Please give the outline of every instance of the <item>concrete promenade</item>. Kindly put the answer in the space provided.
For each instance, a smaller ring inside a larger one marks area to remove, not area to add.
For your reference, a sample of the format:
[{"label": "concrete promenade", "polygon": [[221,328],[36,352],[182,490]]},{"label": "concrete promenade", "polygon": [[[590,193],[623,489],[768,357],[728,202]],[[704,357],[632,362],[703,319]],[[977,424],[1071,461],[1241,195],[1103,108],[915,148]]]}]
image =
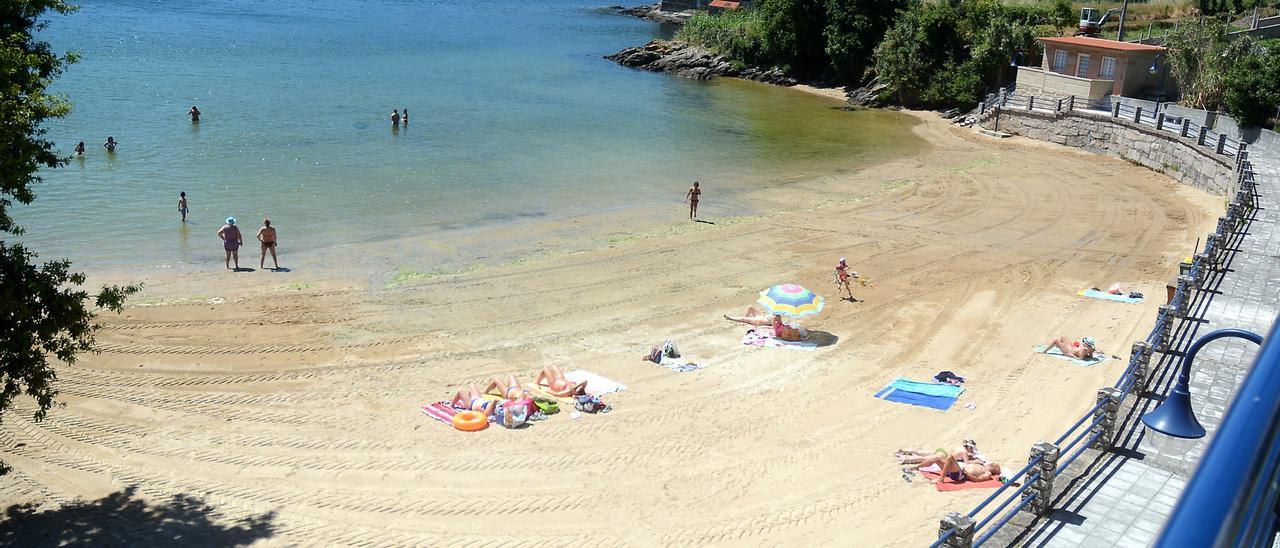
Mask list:
[{"label": "concrete promenade", "polygon": [[1106,452],[1090,449],[1056,480],[1052,515],[1038,520],[1023,512],[989,540],[994,546],[1105,546],[1138,547],[1152,545],[1220,422],[1231,399],[1257,354],[1257,345],[1238,339],[1224,339],[1207,345],[1197,356],[1193,366],[1191,393],[1197,417],[1210,434],[1200,440],[1179,440],[1145,430],[1140,416],[1154,409],[1175,384],[1180,354],[1198,337],[1219,328],[1240,328],[1266,335],[1280,312],[1280,154],[1259,150],[1250,153],[1257,184],[1259,208],[1251,214],[1241,231],[1228,240],[1225,269],[1206,278],[1205,289],[1194,294],[1188,318],[1174,325],[1175,352],[1152,356],[1152,371],[1146,392],[1128,397],[1120,409],[1114,450]]}]

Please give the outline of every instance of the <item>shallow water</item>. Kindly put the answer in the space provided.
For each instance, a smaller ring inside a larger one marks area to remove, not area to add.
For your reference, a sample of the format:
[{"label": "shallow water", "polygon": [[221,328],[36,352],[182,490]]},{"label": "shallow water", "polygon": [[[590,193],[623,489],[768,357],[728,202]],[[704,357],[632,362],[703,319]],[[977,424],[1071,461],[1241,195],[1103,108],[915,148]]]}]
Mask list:
[{"label": "shallow water", "polygon": [[[105,1],[85,0],[77,14],[55,18],[43,36],[58,50],[76,50],[83,56],[55,86],[76,105],[71,115],[50,125],[50,135],[67,154],[84,139],[88,154],[44,175],[36,204],[14,210],[42,257],[66,256],[87,268],[221,266],[220,244],[214,234],[226,216],[237,216],[249,238],[267,215],[281,230],[282,249],[292,253],[409,234],[448,237],[449,229],[559,219],[591,212],[627,209],[633,218],[668,218],[693,179],[704,182],[708,213],[726,215],[754,212],[741,191],[886,159],[919,146],[904,116],[886,112],[843,112],[831,100],[781,88],[730,80],[699,82],[621,68],[601,56],[670,33],[670,28],[597,10],[602,3],[576,0],[462,2],[450,1]],[[182,227],[175,207],[179,191],[187,191],[191,207],[189,226]],[[412,117],[408,127],[390,128],[389,111],[408,107]],[[204,113],[200,124],[189,123],[185,111],[194,104]],[[121,143],[113,156],[100,146],[109,134]]]}]

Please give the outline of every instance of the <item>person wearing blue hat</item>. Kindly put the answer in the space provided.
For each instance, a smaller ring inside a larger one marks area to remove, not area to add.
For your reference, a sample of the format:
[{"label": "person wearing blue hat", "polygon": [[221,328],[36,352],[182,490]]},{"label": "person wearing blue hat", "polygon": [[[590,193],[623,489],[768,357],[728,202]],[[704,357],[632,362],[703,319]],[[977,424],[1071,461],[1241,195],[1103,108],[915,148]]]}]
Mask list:
[{"label": "person wearing blue hat", "polygon": [[238,258],[238,249],[243,244],[241,232],[236,225],[236,219],[233,217],[227,217],[225,225],[218,230],[217,234],[223,241],[226,254],[226,267],[231,270],[234,259],[235,269],[239,271]]}]

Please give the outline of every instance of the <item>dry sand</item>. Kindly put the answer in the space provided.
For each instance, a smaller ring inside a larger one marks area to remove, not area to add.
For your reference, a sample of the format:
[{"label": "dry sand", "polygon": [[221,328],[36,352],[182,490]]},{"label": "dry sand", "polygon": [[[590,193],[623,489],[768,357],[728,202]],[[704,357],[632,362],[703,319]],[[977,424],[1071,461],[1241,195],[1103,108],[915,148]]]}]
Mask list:
[{"label": "dry sand", "polygon": [[[751,197],[776,213],[757,218],[674,225],[591,251],[417,281],[389,289],[358,280],[318,279],[262,290],[261,279],[218,272],[149,279],[147,292],[122,317],[104,317],[103,352],[59,373],[64,407],[33,425],[27,400],[0,425],[7,475],[0,477],[4,505],[29,502],[49,511],[76,499],[93,501],[131,485],[153,504],[183,493],[206,501],[217,523],[229,524],[267,515],[270,544],[579,544],[920,545],[933,538],[944,512],[969,508],[987,492],[940,493],[921,481],[905,482],[891,452],[899,446],[950,446],[971,437],[996,461],[1018,468],[1034,442],[1054,438],[1091,405],[1096,390],[1119,377],[1123,359],[1087,368],[1030,353],[1031,347],[1055,335],[1095,336],[1104,352],[1120,355],[1151,326],[1165,283],[1219,211],[1222,201],[1125,162],[1040,143],[987,140],[923,113],[916,130],[931,146],[912,157],[817,181],[798,181]],[[545,364],[589,369],[629,385],[630,390],[608,397],[613,413],[572,419],[566,412],[519,431],[457,432],[420,414],[417,406],[449,397],[458,386],[509,372],[527,379]],[[829,297],[826,312],[804,324],[836,341],[812,353],[740,346],[744,328],[719,317],[745,308],[762,288],[779,282],[798,282]],[[871,396],[897,375],[923,380],[946,368],[969,378],[960,404],[945,412],[885,402]],[[639,360],[639,355],[669,336],[706,369],[680,374]],[[862,303],[840,301],[830,282],[832,266],[841,255],[877,286],[855,290]],[[1150,297],[1139,306],[1082,299],[1076,289],[1126,282]],[[229,539],[196,529],[188,537],[224,544]],[[148,534],[125,525],[122,538]]]}]

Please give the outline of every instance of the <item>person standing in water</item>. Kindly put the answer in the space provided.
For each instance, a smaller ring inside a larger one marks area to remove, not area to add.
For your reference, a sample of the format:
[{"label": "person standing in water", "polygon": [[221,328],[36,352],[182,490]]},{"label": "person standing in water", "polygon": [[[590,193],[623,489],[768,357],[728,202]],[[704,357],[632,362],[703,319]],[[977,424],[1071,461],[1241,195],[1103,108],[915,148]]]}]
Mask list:
[{"label": "person standing in water", "polygon": [[188,211],[188,204],[185,192],[184,190],[180,195],[177,206],[180,213],[182,222],[185,223]]},{"label": "person standing in water", "polygon": [[80,141],[75,147],[74,151],[77,156],[83,156],[85,151],[85,145],[84,141]]},{"label": "person standing in water", "polygon": [[408,110],[407,108],[403,110],[403,114],[401,119],[404,126],[407,127],[407,126],[409,122],[409,115]]},{"label": "person standing in water", "polygon": [[398,126],[401,118],[398,109],[394,109],[390,117],[392,126]]},{"label": "person standing in water", "polygon": [[197,107],[193,105],[190,109],[188,113],[190,118],[193,123],[197,123],[200,121],[200,117],[201,113]]},{"label": "person standing in water", "polygon": [[277,239],[277,234],[276,229],[272,227],[270,219],[264,219],[263,225],[257,233],[257,238],[261,243],[261,247],[260,268],[264,268],[265,257],[269,249],[273,260],[274,267],[273,270],[279,270],[279,267],[276,253]]},{"label": "person standing in water", "polygon": [[695,181],[688,191],[686,197],[685,202],[690,205],[690,220],[696,219],[698,203],[700,198],[701,191],[699,186],[699,182]]},{"label": "person standing in water", "polygon": [[224,243],[224,249],[226,253],[226,268],[232,269],[231,263],[234,258],[235,270],[239,270],[238,259],[238,249],[243,244],[241,232],[235,224],[237,220],[233,217],[228,217],[224,226],[219,229],[217,233]]},{"label": "person standing in water", "polygon": [[113,154],[118,144],[119,143],[114,140],[113,136],[109,136],[103,146],[109,154]]}]

